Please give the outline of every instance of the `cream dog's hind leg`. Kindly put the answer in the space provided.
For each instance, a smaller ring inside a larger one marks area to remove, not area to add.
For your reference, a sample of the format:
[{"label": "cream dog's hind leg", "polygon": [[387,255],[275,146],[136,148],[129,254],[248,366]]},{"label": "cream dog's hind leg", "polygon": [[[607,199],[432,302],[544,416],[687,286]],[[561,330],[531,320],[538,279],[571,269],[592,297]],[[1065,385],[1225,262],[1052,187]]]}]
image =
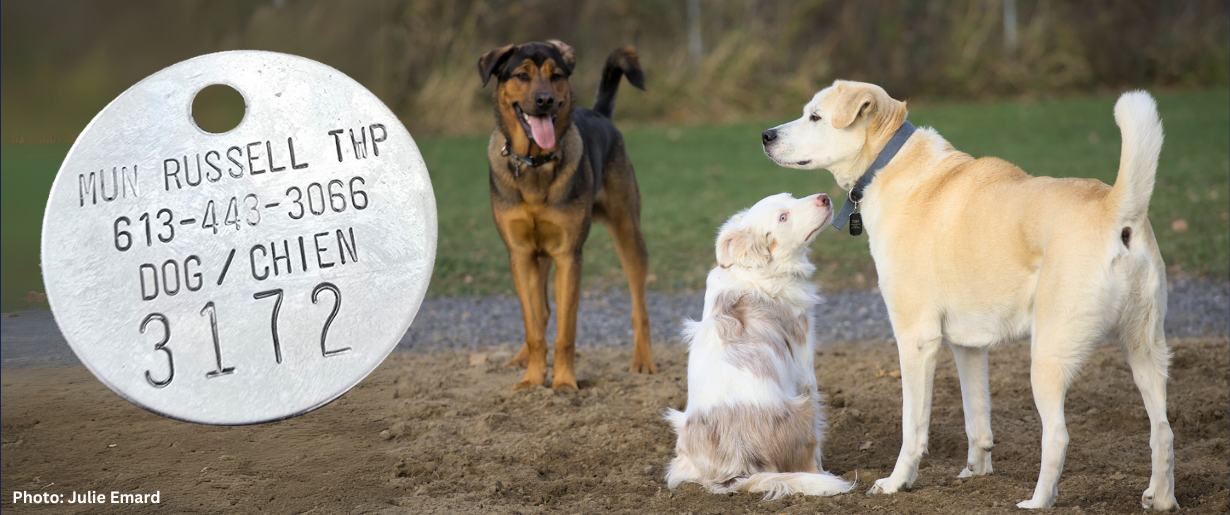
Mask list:
[{"label": "cream dog's hind leg", "polygon": [[[1173,434],[1167,419],[1166,408],[1166,387],[1167,367],[1164,361],[1156,358],[1154,350],[1148,347],[1156,345],[1155,341],[1137,341],[1124,343],[1128,351],[1128,359],[1136,383],[1142,395],[1150,422],[1150,445],[1152,452],[1152,473],[1148,489],[1141,495],[1142,506],[1148,509],[1169,510],[1178,508],[1174,493],[1174,471]],[[1164,340],[1160,338],[1162,347],[1166,346]]]},{"label": "cream dog's hind leg", "polygon": [[993,437],[990,422],[991,407],[990,402],[988,367],[988,347],[966,347],[950,344],[957,366],[961,387],[968,446],[967,466],[961,471],[958,477],[968,477],[992,473],[991,450],[993,446]]},{"label": "cream dog's hind leg", "polygon": [[1021,508],[1050,508],[1058,496],[1057,485],[1063,466],[1069,441],[1064,411],[1064,403],[1068,382],[1066,377],[1069,361],[1057,347],[1062,347],[1065,342],[1062,326],[1058,328],[1042,330],[1033,337],[1033,346],[1031,372],[1031,385],[1036,406],[1043,426],[1041,448],[1041,464],[1036,487],[1032,499],[1017,504]]},{"label": "cream dog's hind leg", "polygon": [[1058,496],[1057,485],[1064,463],[1069,440],[1064,411],[1065,396],[1071,380],[1094,345],[1103,338],[1106,329],[1107,295],[1101,289],[1106,286],[1092,284],[1075,277],[1083,267],[1067,263],[1055,262],[1043,265],[1043,276],[1039,281],[1032,327],[1031,356],[1031,387],[1042,425],[1041,462],[1037,483],[1032,499],[1017,504],[1020,508],[1050,508]]},{"label": "cream dog's hind leg", "polygon": [[1133,295],[1141,295],[1129,300],[1117,331],[1119,342],[1124,349],[1136,384],[1141,393],[1150,422],[1150,445],[1152,452],[1152,473],[1149,485],[1141,497],[1142,506],[1147,509],[1170,510],[1179,508],[1174,495],[1174,471],[1173,434],[1167,418],[1167,381],[1170,352],[1165,339],[1162,323],[1165,317],[1166,291],[1154,275],[1143,288],[1133,289]]}]

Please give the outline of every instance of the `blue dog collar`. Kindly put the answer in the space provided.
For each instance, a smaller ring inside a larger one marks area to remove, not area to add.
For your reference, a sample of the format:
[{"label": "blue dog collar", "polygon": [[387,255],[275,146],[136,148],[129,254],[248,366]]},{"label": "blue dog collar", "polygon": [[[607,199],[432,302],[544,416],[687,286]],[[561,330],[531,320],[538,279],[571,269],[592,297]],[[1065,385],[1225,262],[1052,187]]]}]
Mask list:
[{"label": "blue dog collar", "polygon": [[851,190],[844,204],[831,221],[831,225],[840,230],[846,226],[862,200],[864,190],[871,182],[876,174],[893,159],[904,144],[915,131],[915,127],[908,120],[903,123],[866,171]]}]

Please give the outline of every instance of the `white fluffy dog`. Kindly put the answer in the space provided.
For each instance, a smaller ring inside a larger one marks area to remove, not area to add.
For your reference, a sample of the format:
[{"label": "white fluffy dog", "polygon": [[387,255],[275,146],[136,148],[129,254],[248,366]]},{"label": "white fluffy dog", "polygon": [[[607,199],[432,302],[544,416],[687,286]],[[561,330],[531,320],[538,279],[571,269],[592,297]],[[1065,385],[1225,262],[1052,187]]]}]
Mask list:
[{"label": "white fluffy dog", "polygon": [[695,482],[715,493],[742,491],[765,493],[767,499],[791,494],[832,495],[848,491],[854,485],[821,469],[820,450],[824,435],[825,419],[814,371],[813,307],[820,301],[815,286],[808,281],[815,268],[806,260],[806,247],[832,219],[831,203],[825,193],[798,199],[784,193],[768,197],[733,217],[721,228],[716,247],[718,266],[708,275],[703,320],[685,322],[684,336],[689,343],[687,411],[668,410],[665,417],[678,435],[675,455],[665,477],[671,489],[683,482]]},{"label": "white fluffy dog", "polygon": [[968,440],[967,466],[960,476],[991,474],[992,439],[987,347],[1031,335],[1031,387],[1042,425],[1041,467],[1033,497],[1017,505],[1026,509],[1053,506],[1069,440],[1064,413],[1064,395],[1086,356],[1107,333],[1116,335],[1125,352],[1150,420],[1153,473],[1140,501],[1146,509],[1175,509],[1173,434],[1167,419],[1166,384],[1170,354],[1162,327],[1167,305],[1165,268],[1147,216],[1163,135],[1154,101],[1145,91],[1121,95],[1113,110],[1123,138],[1118,175],[1113,188],[1093,179],[1034,177],[1007,162],[993,158],[977,159],[956,150],[932,128],[914,129],[906,120],[906,105],[873,84],[839,81],[813,96],[800,119],[764,132],[764,152],[784,167],[831,170],[841,188],[852,189],[851,202],[858,202],[899,350],[903,391],[903,444],[891,476],[878,480],[869,493],[892,493],[913,485],[927,445],[934,372],[942,342],[951,347],[959,373]]}]

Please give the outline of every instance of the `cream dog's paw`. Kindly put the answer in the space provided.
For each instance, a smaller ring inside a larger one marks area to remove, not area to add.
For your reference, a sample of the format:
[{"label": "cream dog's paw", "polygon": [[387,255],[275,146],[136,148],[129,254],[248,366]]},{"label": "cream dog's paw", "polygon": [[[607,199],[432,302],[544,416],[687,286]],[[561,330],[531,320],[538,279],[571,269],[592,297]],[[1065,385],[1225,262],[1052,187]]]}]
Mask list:
[{"label": "cream dog's paw", "polygon": [[1159,499],[1155,494],[1155,487],[1151,487],[1142,494],[1141,501],[1142,507],[1146,509],[1151,509],[1161,511],[1168,511],[1177,510],[1179,506],[1172,492],[1169,496],[1165,496],[1169,498]]},{"label": "cream dog's paw", "polygon": [[891,494],[900,491],[904,486],[902,482],[896,481],[895,482],[891,476],[889,477],[876,480],[872,488],[868,490],[867,495]]}]

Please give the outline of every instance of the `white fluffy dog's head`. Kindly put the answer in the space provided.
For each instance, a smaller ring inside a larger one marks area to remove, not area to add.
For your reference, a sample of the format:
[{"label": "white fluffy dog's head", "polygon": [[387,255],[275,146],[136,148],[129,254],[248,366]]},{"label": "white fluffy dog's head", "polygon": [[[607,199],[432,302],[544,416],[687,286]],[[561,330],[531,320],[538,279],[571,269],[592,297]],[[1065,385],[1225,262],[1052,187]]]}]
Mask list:
[{"label": "white fluffy dog's head", "polygon": [[765,198],[753,206],[734,215],[720,229],[716,246],[717,261],[720,267],[752,270],[772,275],[810,273],[812,268],[806,257],[806,249],[820,231],[830,223],[833,215],[832,204],[827,195],[823,193],[797,199],[787,192]]},{"label": "white fluffy dog's head", "polygon": [[839,80],[816,94],[804,108],[802,118],[765,131],[761,136],[765,154],[781,166],[799,169],[828,169],[833,173],[840,187],[849,190],[887,141],[906,118],[906,103],[892,99],[879,85]]}]

